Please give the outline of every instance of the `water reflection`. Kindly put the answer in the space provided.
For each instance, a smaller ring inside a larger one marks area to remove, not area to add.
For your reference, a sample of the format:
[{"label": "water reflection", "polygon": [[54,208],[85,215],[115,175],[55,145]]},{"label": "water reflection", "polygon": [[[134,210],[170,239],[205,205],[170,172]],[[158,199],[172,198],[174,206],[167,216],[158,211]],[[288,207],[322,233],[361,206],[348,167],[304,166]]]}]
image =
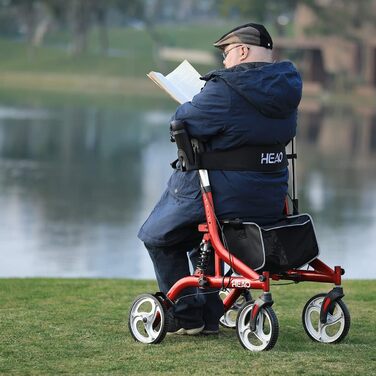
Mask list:
[{"label": "water reflection", "polygon": [[[168,164],[175,156],[175,148],[168,140],[167,125],[171,110],[129,108],[115,109],[68,106],[31,108],[27,106],[17,107],[2,106],[0,111],[0,253],[2,261],[0,265],[0,277],[15,276],[58,276],[154,278],[152,267],[143,246],[136,237],[137,230],[158,198],[170,173]],[[299,154],[298,168],[300,203],[301,211],[309,211],[314,216],[322,251],[322,259],[332,265],[340,263],[347,269],[347,278],[375,278],[375,265],[371,254],[376,237],[375,177],[376,155],[376,113],[365,109],[351,111],[341,108],[320,108],[315,105],[305,107],[299,118],[298,150]]]},{"label": "water reflection", "polygon": [[[155,132],[145,121],[139,111],[111,111],[82,108],[69,108],[49,111],[47,116],[39,117],[35,116],[25,119],[20,116],[12,116],[16,111],[0,111],[0,154],[1,158],[0,173],[1,194],[0,199],[3,214],[0,218],[1,237],[0,246],[2,257],[0,272],[2,276],[56,275],[69,276],[118,276],[143,277],[151,275],[151,269],[145,254],[135,236],[140,221],[139,214],[142,210],[142,167],[145,153],[143,145],[152,145]],[[146,259],[146,266],[139,259]],[[140,124],[144,124],[144,129],[140,129]],[[152,185],[158,189],[154,181]]]},{"label": "water reflection", "polygon": [[346,108],[332,108],[322,109],[318,108],[311,111],[307,111],[301,115],[299,134],[299,165],[298,174],[300,185],[299,193],[301,201],[301,207],[306,209],[314,216],[322,251],[322,259],[332,265],[340,263],[347,271],[346,276],[354,278],[375,278],[376,274],[375,270],[376,266],[373,255],[373,251],[376,240],[376,206],[375,202],[376,172],[376,112],[361,108],[351,111]]}]

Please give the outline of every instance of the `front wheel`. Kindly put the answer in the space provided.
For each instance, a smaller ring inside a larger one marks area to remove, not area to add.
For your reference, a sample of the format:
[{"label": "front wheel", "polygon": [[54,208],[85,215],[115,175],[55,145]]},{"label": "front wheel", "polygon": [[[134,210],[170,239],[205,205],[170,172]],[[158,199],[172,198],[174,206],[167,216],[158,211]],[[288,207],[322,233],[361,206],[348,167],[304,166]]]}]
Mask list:
[{"label": "front wheel", "polygon": [[266,351],[273,348],[277,341],[279,333],[279,326],[278,321],[273,309],[269,306],[262,307],[257,315],[256,322],[256,328],[253,332],[250,326],[250,319],[254,303],[255,302],[248,302],[243,305],[238,314],[236,327],[237,331],[237,334],[242,346],[248,350],[256,352],[259,351]]},{"label": "front wheel", "polygon": [[340,299],[334,302],[334,308],[332,312],[328,312],[327,321],[325,324],[320,321],[320,315],[321,307],[326,296],[325,292],[314,296],[308,301],[303,309],[302,318],[303,326],[307,334],[312,340],[323,343],[337,343],[343,340],[346,336],[350,327],[350,314],[344,302]]},{"label": "front wheel", "polygon": [[128,321],[128,327],[133,338],[141,343],[150,344],[156,344],[162,341],[166,335],[168,322],[166,308],[163,303],[155,296],[151,294],[142,294],[135,299],[130,309]]}]

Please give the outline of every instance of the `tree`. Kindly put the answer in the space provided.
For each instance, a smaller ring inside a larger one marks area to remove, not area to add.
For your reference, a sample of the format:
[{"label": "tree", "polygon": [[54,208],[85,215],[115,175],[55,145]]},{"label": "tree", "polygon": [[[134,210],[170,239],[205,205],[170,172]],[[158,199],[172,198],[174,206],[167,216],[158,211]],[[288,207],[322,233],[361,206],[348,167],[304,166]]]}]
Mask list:
[{"label": "tree", "polygon": [[376,15],[376,0],[364,0],[352,1],[350,2],[346,0],[304,0],[299,3],[303,3],[311,9],[316,16],[316,23],[306,30],[307,34],[312,35],[316,34],[329,35],[336,35],[353,39],[357,39],[362,36],[364,28],[374,27],[374,22]]},{"label": "tree", "polygon": [[107,54],[109,46],[109,42],[107,22],[107,12],[112,8],[118,4],[118,1],[92,0],[71,0],[68,4],[68,18],[70,21],[72,33],[72,51],[74,55],[77,55],[87,51],[88,43],[88,38],[91,27],[95,24],[98,28],[99,42],[100,50],[103,55]]},{"label": "tree", "polygon": [[261,22],[265,21],[267,14],[267,1],[257,1],[227,0],[222,0],[219,4],[219,10],[222,15],[226,17],[252,16],[252,19],[256,22]]},{"label": "tree", "polygon": [[32,58],[34,51],[32,43],[34,30],[35,28],[37,16],[37,0],[13,0],[8,2],[8,6],[14,8],[16,13],[18,17],[21,21],[21,28],[25,33],[28,46],[28,54],[29,58]]},{"label": "tree", "polygon": [[247,18],[254,22],[265,23],[270,23],[274,25],[277,30],[279,35],[281,35],[285,32],[284,27],[285,25],[283,21],[288,20],[287,15],[293,14],[298,0],[281,0],[277,1],[273,0],[253,0],[249,1],[235,0],[222,0],[219,6],[219,10],[222,15],[227,17],[232,16]]},{"label": "tree", "polygon": [[98,27],[99,37],[99,43],[101,52],[103,55],[107,55],[109,47],[109,41],[107,23],[107,12],[108,8],[106,6],[102,1],[96,0],[96,4],[93,8],[94,20]]},{"label": "tree", "polygon": [[90,12],[91,4],[90,0],[69,0],[69,18],[71,26],[72,34],[72,51],[73,55],[77,55],[81,54],[87,50],[88,42],[88,34],[90,26]]}]

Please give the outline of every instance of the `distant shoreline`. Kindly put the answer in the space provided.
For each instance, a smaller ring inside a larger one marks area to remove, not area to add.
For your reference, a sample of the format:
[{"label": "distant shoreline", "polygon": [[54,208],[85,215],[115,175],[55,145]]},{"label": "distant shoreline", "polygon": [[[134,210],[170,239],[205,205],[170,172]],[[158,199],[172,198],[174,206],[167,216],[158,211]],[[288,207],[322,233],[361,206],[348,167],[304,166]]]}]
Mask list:
[{"label": "distant shoreline", "polygon": [[0,72],[0,82],[2,89],[6,88],[15,89],[33,89],[39,91],[45,91],[65,93],[98,94],[134,95],[147,96],[164,96],[165,94],[158,89],[150,80],[141,78],[108,76],[108,77],[92,75],[84,75],[76,73],[69,74],[65,73],[43,73],[13,72]]},{"label": "distant shoreline", "polygon": [[[0,74],[0,81],[1,91],[11,90],[22,91],[32,91],[36,93],[49,93],[57,95],[77,95],[90,97],[91,96],[113,96],[119,98],[151,98],[159,99],[168,98],[165,93],[161,90],[150,80],[146,78],[134,77],[109,76],[89,74],[67,73],[57,73],[49,72],[45,73],[37,72],[30,72],[2,71]],[[307,87],[303,92],[303,98],[301,106],[308,107],[326,104],[370,107],[374,108],[375,99],[375,95],[363,95],[356,92],[337,93],[325,91],[311,90]]]}]

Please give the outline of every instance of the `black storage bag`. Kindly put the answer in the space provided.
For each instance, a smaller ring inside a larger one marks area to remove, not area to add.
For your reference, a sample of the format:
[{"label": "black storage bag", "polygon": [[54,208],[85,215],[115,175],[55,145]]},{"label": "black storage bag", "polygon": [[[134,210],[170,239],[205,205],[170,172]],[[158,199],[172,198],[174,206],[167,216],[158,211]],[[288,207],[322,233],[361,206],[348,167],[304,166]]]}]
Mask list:
[{"label": "black storage bag", "polygon": [[224,235],[224,243],[230,252],[248,266],[255,270],[260,271],[264,270],[276,273],[286,271],[290,269],[301,267],[313,260],[319,255],[319,250],[312,220],[309,214],[300,214],[302,215],[288,216],[272,225],[262,226],[248,222],[235,222],[224,223],[223,229]]}]

